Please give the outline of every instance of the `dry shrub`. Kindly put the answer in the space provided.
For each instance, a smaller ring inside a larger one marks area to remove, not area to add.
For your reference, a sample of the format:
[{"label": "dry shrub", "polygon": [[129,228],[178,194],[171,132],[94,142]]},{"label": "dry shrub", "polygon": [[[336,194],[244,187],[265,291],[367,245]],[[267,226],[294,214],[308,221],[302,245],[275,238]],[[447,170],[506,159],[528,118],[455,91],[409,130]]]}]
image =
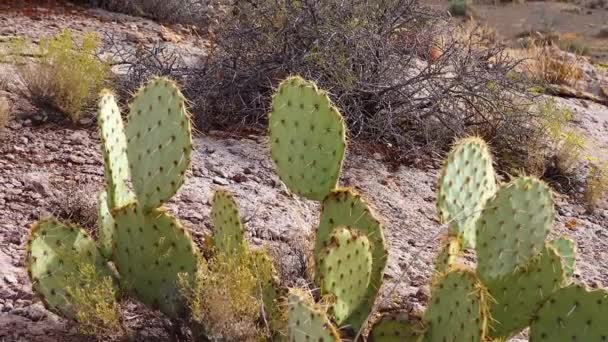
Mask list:
[{"label": "dry shrub", "polygon": [[116,300],[116,294],[113,285],[113,280],[110,276],[100,277],[94,264],[86,263],[79,260],[72,260],[78,265],[76,274],[67,274],[65,284],[66,293],[70,296],[74,317],[78,325],[78,330],[84,334],[96,336],[124,336],[124,331],[121,320],[119,303]]},{"label": "dry shrub", "polygon": [[49,201],[47,205],[48,210],[57,218],[76,223],[85,228],[90,234],[95,235],[98,216],[97,203],[96,196],[90,196],[98,191],[91,186],[80,187],[76,186],[63,191],[59,192],[57,197],[52,197]]},{"label": "dry shrub", "polygon": [[534,81],[543,84],[556,84],[572,86],[576,84],[583,76],[583,72],[581,68],[576,65],[576,61],[570,58],[563,52],[553,47],[549,46],[539,47],[533,46],[527,49],[516,51],[511,51],[511,54],[525,58],[525,61],[520,69],[530,78]]},{"label": "dry shrub", "polygon": [[10,121],[11,111],[10,105],[8,100],[0,97],[0,131],[5,128],[9,121]]},{"label": "dry shrub", "polygon": [[600,162],[596,160],[590,160],[589,169],[586,181],[586,186],[584,196],[585,204],[588,212],[593,213],[600,202],[608,192],[608,162]]},{"label": "dry shrub", "polygon": [[283,317],[263,317],[263,308],[261,284],[266,284],[272,278],[272,269],[268,267],[260,267],[253,254],[244,246],[228,256],[222,253],[216,254],[209,260],[201,262],[198,270],[192,279],[185,274],[180,274],[179,283],[181,290],[189,305],[191,313],[191,319],[202,328],[206,337],[212,340],[241,341],[257,341],[270,339],[270,326],[274,325],[275,320],[279,320]]},{"label": "dry shrub", "polygon": [[[27,90],[26,94],[31,101],[40,106],[48,106],[61,112],[74,121],[78,120],[84,111],[91,108],[98,93],[108,80],[110,70],[108,63],[100,60],[96,57],[96,52],[100,42],[99,37],[94,33],[87,33],[79,45],[70,30],[64,30],[55,37],[41,40],[39,48],[39,58],[33,65],[24,60],[19,61],[18,72],[21,80]],[[15,55],[23,55],[23,50],[26,42],[23,40],[16,43],[13,49]]]},{"label": "dry shrub", "polygon": [[364,1],[241,0],[237,2],[215,33],[214,46],[195,76],[184,78],[184,83],[196,110],[198,127],[202,129],[265,124],[272,93],[279,82],[288,75],[295,74],[314,80],[327,91],[345,116],[351,137],[374,143],[389,144],[403,152],[393,154],[410,156],[414,146],[448,148],[454,137],[475,133],[491,140],[501,139],[506,141],[504,146],[518,144],[528,132],[526,106],[514,105],[514,98],[528,98],[520,82],[506,76],[518,63],[504,54],[501,46],[493,43],[479,30],[472,30],[467,37],[458,37],[452,33],[457,29],[447,18],[410,0]]}]

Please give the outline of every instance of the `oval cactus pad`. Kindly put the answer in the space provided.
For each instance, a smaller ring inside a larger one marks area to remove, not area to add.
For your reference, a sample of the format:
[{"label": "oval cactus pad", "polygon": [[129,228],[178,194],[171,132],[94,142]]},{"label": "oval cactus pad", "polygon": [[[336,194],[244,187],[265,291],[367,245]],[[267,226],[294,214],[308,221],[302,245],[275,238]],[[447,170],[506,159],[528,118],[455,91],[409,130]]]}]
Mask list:
[{"label": "oval cactus pad", "polygon": [[554,209],[551,191],[545,183],[537,179],[529,177],[520,177],[501,187],[497,192],[494,197],[487,201],[482,213],[477,222],[477,241],[476,248],[478,259],[478,274],[484,282],[512,273],[519,267],[527,264],[531,258],[539,254],[545,246],[545,240],[551,228],[554,218]]},{"label": "oval cactus pad", "polygon": [[74,318],[74,314],[69,296],[66,291],[68,286],[79,286],[80,267],[93,267],[100,282],[105,277],[111,277],[112,273],[107,265],[105,258],[101,255],[93,239],[83,230],[76,226],[64,224],[52,218],[36,223],[31,230],[27,248],[28,273],[34,290],[42,299],[48,309],[67,317]]},{"label": "oval cactus pad", "polygon": [[115,210],[115,220],[117,225],[115,249],[113,253],[117,269],[121,276],[121,286],[128,292],[144,303],[172,317],[178,317],[184,308],[177,281],[179,273],[195,274],[199,256],[198,251],[189,235],[175,218],[160,209],[145,213],[134,204]]},{"label": "oval cactus pad", "polygon": [[237,204],[233,197],[229,192],[223,190],[219,190],[214,193],[211,215],[214,227],[213,235],[214,245],[218,252],[225,253],[230,253],[244,244],[243,232],[243,226],[240,218]]},{"label": "oval cactus pad", "polygon": [[369,342],[409,342],[418,341],[423,330],[422,325],[418,318],[412,317],[405,313],[398,313],[394,314],[389,314],[385,315],[375,323],[371,329],[368,339]]},{"label": "oval cactus pad", "polygon": [[192,148],[191,129],[190,119],[186,109],[185,99],[175,83],[167,79],[159,78],[152,81],[139,90],[130,106],[130,113],[128,118],[126,130],[127,138],[127,151],[133,185],[139,204],[146,210],[150,210],[159,206],[173,196],[178,190],[184,181],[186,171],[190,164]]},{"label": "oval cactus pad", "polygon": [[491,314],[493,321],[491,332],[491,336],[500,340],[505,339],[519,332],[529,325],[530,321],[540,304],[555,291],[564,285],[566,279],[561,258],[552,247],[547,246],[539,257],[534,258],[528,265],[520,268],[515,272],[485,284],[490,294],[494,299],[491,306]]},{"label": "oval cactus pad", "polygon": [[365,296],[368,289],[372,267],[372,260],[371,247],[368,238],[354,230],[345,227],[341,227],[334,230],[330,239],[329,245],[323,249],[319,258],[321,262],[319,269],[319,279],[322,295],[329,294],[334,295],[335,301],[332,307],[332,312],[337,324],[342,324],[359,305],[365,300]]},{"label": "oval cactus pad", "polygon": [[324,342],[340,341],[339,335],[324,311],[320,306],[314,303],[312,298],[309,294],[298,289],[291,289],[288,296],[288,333],[289,341],[296,342],[325,341]]},{"label": "oval cactus pad", "polygon": [[[324,200],[322,204],[322,211],[319,225],[317,229],[314,250],[314,255],[319,256],[322,250],[331,243],[331,235],[336,228],[344,226],[354,229],[366,236],[370,243],[372,255],[372,271],[365,299],[357,309],[351,314],[346,323],[357,331],[365,321],[370,313],[381,285],[388,254],[381,224],[361,196],[354,190],[345,188],[332,191]],[[317,283],[320,273],[319,266],[322,262],[317,256],[315,259]]]},{"label": "oval cactus pad", "polygon": [[471,271],[463,269],[455,269],[443,275],[432,287],[430,302],[424,317],[427,327],[423,341],[434,342],[440,341],[453,342],[467,341],[476,342],[485,341],[486,336],[488,319],[487,294],[475,274]]},{"label": "oval cactus pad", "polygon": [[608,340],[608,291],[601,289],[590,291],[586,290],[582,285],[573,285],[557,291],[544,303],[538,312],[536,319],[532,322],[530,332],[530,342],[541,342],[602,341]]},{"label": "oval cactus pad", "polygon": [[484,204],[496,191],[496,182],[492,159],[488,146],[481,138],[471,137],[458,141],[451,150],[443,167],[438,183],[437,209],[442,223],[447,223],[451,232],[462,237],[466,246],[475,247],[475,223],[479,216]]},{"label": "oval cactus pad", "polygon": [[320,91],[314,83],[298,77],[289,77],[281,83],[273,98],[269,122],[269,134],[271,155],[276,167],[278,175],[291,191],[312,200],[321,200],[336,186],[339,176],[346,147],[345,134],[345,129],[342,116],[324,92]]},{"label": "oval cactus pad", "polygon": [[102,153],[104,160],[104,170],[106,181],[108,196],[107,198],[108,202],[107,206],[111,209],[123,206],[133,201],[134,196],[127,184],[129,179],[129,166],[126,152],[127,148],[126,139],[122,117],[114,96],[110,91],[104,90],[101,94],[101,98],[99,102],[98,123],[102,145]]}]

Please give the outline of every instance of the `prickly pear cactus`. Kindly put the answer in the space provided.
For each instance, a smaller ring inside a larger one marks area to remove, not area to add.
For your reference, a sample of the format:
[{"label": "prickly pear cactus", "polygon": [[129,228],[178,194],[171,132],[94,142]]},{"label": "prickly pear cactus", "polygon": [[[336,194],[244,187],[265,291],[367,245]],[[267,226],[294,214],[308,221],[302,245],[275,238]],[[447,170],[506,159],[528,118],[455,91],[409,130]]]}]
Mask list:
[{"label": "prickly pear cactus", "polygon": [[349,189],[337,189],[328,195],[322,203],[322,211],[319,225],[316,232],[314,251],[316,268],[315,275],[319,275],[318,265],[322,265],[318,257],[323,249],[331,243],[331,235],[335,229],[341,226],[351,227],[366,235],[369,240],[372,252],[372,271],[369,284],[364,301],[349,317],[345,322],[357,331],[371,312],[376,296],[381,285],[388,254],[382,227],[380,223],[366,203],[356,191]]},{"label": "prickly pear cactus", "polygon": [[194,274],[199,256],[198,251],[189,235],[175,218],[159,209],[146,213],[134,204],[115,210],[115,220],[117,224],[115,249],[113,253],[117,269],[121,276],[121,286],[129,293],[133,295],[144,303],[174,318],[178,317],[184,307],[180,297],[177,281],[179,273],[187,273]]},{"label": "prickly pear cactus", "polygon": [[329,294],[333,296],[335,300],[331,310],[334,318],[338,325],[342,324],[359,305],[365,300],[365,296],[368,289],[372,267],[372,255],[370,243],[367,237],[355,230],[344,227],[339,227],[332,232],[329,245],[323,249],[319,257],[320,263],[318,276],[322,295]]},{"label": "prickly pear cactus", "polygon": [[112,255],[115,231],[115,224],[114,219],[108,207],[108,198],[107,193],[108,192],[104,191],[98,194],[98,217],[100,248],[100,252],[105,258],[110,259]]},{"label": "prickly pear cactus", "polygon": [[476,248],[478,259],[478,274],[484,282],[512,273],[521,265],[525,265],[544,248],[545,240],[554,220],[554,209],[551,191],[545,183],[537,179],[529,177],[522,177],[515,179],[498,190],[494,197],[488,200],[477,222],[477,241]]},{"label": "prickly pear cactus", "polygon": [[94,240],[83,230],[76,226],[64,224],[52,218],[37,222],[31,229],[27,247],[27,260],[28,272],[34,292],[39,295],[49,310],[70,318],[75,318],[69,296],[66,292],[67,286],[79,286],[73,282],[79,275],[79,267],[86,265],[93,265],[101,282],[104,277],[111,277],[112,274],[104,258],[99,252]]},{"label": "prickly pear cactus", "polygon": [[340,341],[339,334],[327,316],[324,310],[319,305],[315,304],[312,298],[309,294],[297,289],[291,289],[288,296],[288,335],[289,341],[298,342],[321,341],[327,342]]},{"label": "prickly pear cactus", "polygon": [[572,240],[565,237],[561,237],[556,239],[549,242],[549,243],[556,251],[558,255],[562,258],[562,262],[564,271],[564,277],[567,282],[571,282],[574,275],[575,262],[576,256],[576,243]]},{"label": "prickly pear cactus", "polygon": [[215,248],[220,252],[227,253],[231,253],[234,249],[239,248],[244,244],[244,231],[239,214],[237,203],[229,192],[223,190],[219,190],[214,193],[211,215],[213,221],[214,229],[213,236]]},{"label": "prickly pear cactus", "polygon": [[520,268],[515,272],[485,284],[494,300],[491,306],[491,316],[493,320],[491,336],[496,339],[500,338],[505,339],[519,332],[529,325],[530,321],[538,307],[545,299],[564,285],[566,280],[562,260],[553,247],[546,246],[541,255],[535,258],[527,265]]},{"label": "prickly pear cactus", "polygon": [[530,334],[530,342],[542,342],[546,341],[557,342],[586,341],[608,341],[608,326],[607,322],[608,312],[608,291],[601,289],[589,291],[582,285],[571,285],[556,292],[542,305],[531,325]]},{"label": "prickly pear cactus", "polygon": [[368,342],[412,342],[419,341],[424,329],[423,328],[419,318],[413,317],[405,313],[399,313],[395,314],[389,314],[385,315],[375,323],[372,327],[368,337]]},{"label": "prickly pear cactus", "polygon": [[127,152],[132,180],[137,199],[140,205],[144,210],[149,211],[159,206],[173,196],[178,190],[184,181],[186,171],[190,164],[192,145],[190,119],[186,109],[186,102],[177,85],[172,81],[162,78],[157,78],[150,82],[139,90],[130,106],[130,111],[126,128],[127,140]]},{"label": "prickly pear cactus", "polygon": [[102,153],[104,161],[104,171],[105,171],[107,198],[108,202],[107,207],[112,208],[120,207],[133,201],[134,195],[127,185],[129,178],[129,165],[126,152],[127,146],[122,117],[114,96],[109,90],[103,90],[99,101],[98,124],[102,146]]},{"label": "prickly pear cactus", "polygon": [[475,247],[476,236],[475,229],[475,223],[486,200],[496,192],[496,182],[494,169],[492,163],[492,157],[488,147],[484,140],[476,137],[470,137],[458,141],[451,150],[443,167],[438,183],[437,209],[442,223],[448,223],[450,233],[461,236],[466,246]]},{"label": "prickly pear cactus", "polygon": [[344,122],[342,116],[324,92],[318,89],[315,83],[296,76],[283,80],[273,98],[272,109],[269,119],[269,135],[271,155],[281,179],[291,191],[312,200],[320,201],[336,186],[339,176],[346,147]]},{"label": "prickly pear cactus", "polygon": [[437,279],[431,290],[431,296],[429,305],[424,317],[426,330],[423,341],[433,342],[438,341],[454,342],[463,341],[481,342],[486,340],[488,317],[488,295],[476,276],[472,271],[464,269],[454,269]]},{"label": "prickly pear cactus", "polygon": [[455,265],[458,259],[462,252],[460,238],[457,236],[447,236],[443,243],[439,253],[435,260],[434,272],[439,273],[443,273],[447,271],[451,266]]}]

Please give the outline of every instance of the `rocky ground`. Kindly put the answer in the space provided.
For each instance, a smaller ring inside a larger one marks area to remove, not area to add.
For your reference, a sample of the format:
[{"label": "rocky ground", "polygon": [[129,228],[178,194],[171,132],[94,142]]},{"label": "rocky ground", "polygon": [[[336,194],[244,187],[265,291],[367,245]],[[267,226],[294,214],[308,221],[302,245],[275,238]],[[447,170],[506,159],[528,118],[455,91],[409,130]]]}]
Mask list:
[{"label": "rocky ground", "polygon": [[[39,122],[36,118],[39,113],[20,98],[17,84],[13,84],[0,94],[8,97],[14,106],[15,117],[0,135],[0,341],[86,341],[70,324],[47,311],[33,295],[25,269],[24,248],[30,225],[42,216],[62,212],[61,204],[72,194],[81,192],[84,207],[94,205],[94,194],[102,188],[103,173],[97,133],[92,120],[86,119],[77,124]],[[213,132],[208,135],[196,137],[193,162],[186,184],[168,206],[184,223],[198,241],[211,230],[210,201],[214,188],[223,187],[233,192],[242,209],[249,239],[254,245],[269,245],[283,279],[295,284],[304,281],[307,240],[318,219],[318,205],[290,195],[274,173],[264,136],[247,136]],[[382,219],[389,247],[389,259],[379,309],[398,307],[421,311],[429,295],[430,265],[445,228],[438,224],[434,205],[437,169],[391,168],[380,157],[351,148],[346,161],[341,184],[359,189]],[[205,42],[189,34],[187,28],[168,28],[143,19],[97,11],[76,9],[57,13],[43,8],[41,14],[0,11],[0,38],[25,34],[35,39],[66,27],[81,31],[92,29],[117,35],[129,46],[154,41],[162,41],[181,48],[192,56],[203,53]],[[594,215],[587,215],[577,199],[558,196],[558,212],[554,235],[567,235],[578,242],[577,277],[591,286],[608,286],[608,206],[604,203]],[[575,99],[557,99],[560,103],[570,106],[580,127],[596,138],[600,147],[608,147],[608,108],[590,101]],[[126,322],[140,341],[166,341],[171,337],[170,323],[133,302],[124,306]],[[0,72],[10,73],[7,65],[0,64]]]}]

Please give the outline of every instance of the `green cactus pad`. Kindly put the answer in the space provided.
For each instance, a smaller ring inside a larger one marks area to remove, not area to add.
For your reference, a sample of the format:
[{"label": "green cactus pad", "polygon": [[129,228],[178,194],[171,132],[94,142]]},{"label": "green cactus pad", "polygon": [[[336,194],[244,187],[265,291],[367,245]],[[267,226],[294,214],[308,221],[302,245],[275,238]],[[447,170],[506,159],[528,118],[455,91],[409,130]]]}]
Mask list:
[{"label": "green cactus pad", "polygon": [[105,258],[110,259],[112,255],[115,231],[115,224],[114,219],[108,207],[108,202],[107,193],[108,192],[104,191],[98,194],[98,216],[100,248],[100,251]]},{"label": "green cactus pad", "polygon": [[133,185],[140,205],[147,211],[157,207],[172,197],[178,190],[184,181],[186,171],[190,164],[192,148],[191,129],[190,119],[186,109],[186,102],[177,85],[168,79],[159,78],[150,82],[135,95],[131,108],[126,129],[127,137],[127,151]]},{"label": "green cactus pad", "polygon": [[572,240],[568,238],[564,237],[559,238],[551,241],[549,243],[556,251],[562,259],[562,261],[564,268],[564,275],[567,282],[571,282],[574,275],[575,264],[576,254],[576,243]]},{"label": "green cactus pad", "polygon": [[116,241],[114,253],[115,263],[118,271],[121,275],[121,285],[129,293],[133,295],[144,303],[174,318],[179,316],[183,308],[183,302],[179,295],[179,287],[177,281],[179,273],[195,274],[199,254],[189,235],[175,218],[167,213],[160,210],[154,210],[150,212],[144,212],[135,205],[131,205],[115,210],[115,220],[117,224]]},{"label": "green cactus pad", "polygon": [[[319,256],[321,251],[331,243],[331,235],[336,228],[342,226],[350,227],[359,231],[368,238],[372,251],[372,271],[365,301],[351,314],[346,323],[356,330],[364,323],[372,309],[376,296],[381,286],[388,253],[381,224],[366,203],[357,192],[351,189],[336,189],[323,200],[320,222],[317,229],[314,250],[314,255]],[[315,262],[316,268],[315,273],[318,277],[321,261],[316,257]]]},{"label": "green cactus pad", "polygon": [[581,285],[572,285],[555,292],[542,306],[537,313],[536,318],[531,324],[530,335],[530,342],[544,342],[599,341],[608,341],[608,291],[601,289],[589,291]]},{"label": "green cactus pad", "polygon": [[368,338],[368,342],[413,342],[418,341],[422,335],[423,329],[422,325],[419,319],[411,316],[406,313],[397,313],[395,314],[389,314],[385,315],[374,324],[371,329]]},{"label": "green cactus pad", "polygon": [[298,342],[323,341],[323,342],[340,341],[339,335],[335,328],[327,316],[325,312],[320,306],[315,304],[310,294],[297,289],[291,289],[288,296],[288,333],[289,341]]},{"label": "green cactus pad", "polygon": [[507,338],[519,332],[529,325],[534,313],[542,302],[555,291],[564,285],[565,279],[561,259],[553,247],[547,246],[539,257],[533,259],[529,264],[513,273],[485,284],[494,300],[491,306],[491,314],[493,321],[490,333],[493,338]]},{"label": "green cactus pad", "polygon": [[426,329],[423,341],[433,342],[438,341],[456,342],[463,341],[485,341],[489,316],[487,303],[488,295],[476,276],[472,271],[463,269],[453,269],[438,279],[432,288],[430,302],[424,317]]},{"label": "green cactus pad", "polygon": [[341,227],[334,230],[331,236],[329,245],[323,249],[318,257],[320,261],[319,274],[319,281],[322,295],[331,294],[335,299],[332,309],[333,317],[338,325],[342,324],[349,316],[365,299],[369,284],[372,267],[371,247],[368,238],[357,231],[345,227]]},{"label": "green cactus pad", "polygon": [[338,110],[323,91],[318,90],[314,82],[307,81],[299,77],[289,77],[281,83],[273,98],[269,122],[269,134],[271,155],[276,167],[278,175],[291,191],[312,200],[322,200],[337,184],[346,147],[344,121]]},{"label": "green cactus pad", "polygon": [[544,248],[545,240],[554,220],[554,209],[552,195],[548,186],[542,181],[529,177],[522,177],[515,179],[498,190],[494,197],[487,201],[482,213],[477,222],[477,243],[476,248],[478,259],[478,273],[481,279],[485,282],[514,272],[517,268],[526,264]]},{"label": "green cactus pad", "polygon": [[244,244],[244,229],[239,214],[238,206],[232,195],[228,191],[219,190],[214,193],[211,215],[213,221],[214,229],[213,236],[215,248],[220,252],[226,253],[230,253],[236,248],[238,248]]},{"label": "green cactus pad", "polygon": [[98,123],[102,145],[102,153],[104,160],[104,169],[107,187],[108,197],[108,208],[116,208],[125,205],[133,201],[134,195],[127,185],[129,178],[129,166],[126,152],[127,146],[122,117],[114,96],[110,91],[104,90],[101,94],[101,98],[99,102]]},{"label": "green cactus pad", "polygon": [[437,273],[443,273],[447,271],[451,266],[455,265],[459,257],[462,253],[460,238],[457,236],[448,236],[443,243],[439,253],[436,258],[435,261],[434,271]]},{"label": "green cactus pad", "polygon": [[76,226],[64,224],[53,218],[37,222],[31,229],[27,247],[27,256],[28,272],[34,292],[39,295],[48,309],[65,317],[74,318],[74,311],[66,288],[70,286],[78,286],[78,277],[81,272],[80,268],[86,265],[93,266],[100,281],[105,277],[111,277],[112,273],[103,257],[100,253],[93,239],[82,229]]},{"label": "green cactus pad", "polygon": [[485,203],[496,191],[496,182],[494,169],[492,163],[492,157],[488,147],[484,140],[476,137],[462,139],[455,144],[447,158],[438,181],[437,208],[441,222],[448,224],[451,233],[462,236],[466,246],[475,247],[475,224]]}]

